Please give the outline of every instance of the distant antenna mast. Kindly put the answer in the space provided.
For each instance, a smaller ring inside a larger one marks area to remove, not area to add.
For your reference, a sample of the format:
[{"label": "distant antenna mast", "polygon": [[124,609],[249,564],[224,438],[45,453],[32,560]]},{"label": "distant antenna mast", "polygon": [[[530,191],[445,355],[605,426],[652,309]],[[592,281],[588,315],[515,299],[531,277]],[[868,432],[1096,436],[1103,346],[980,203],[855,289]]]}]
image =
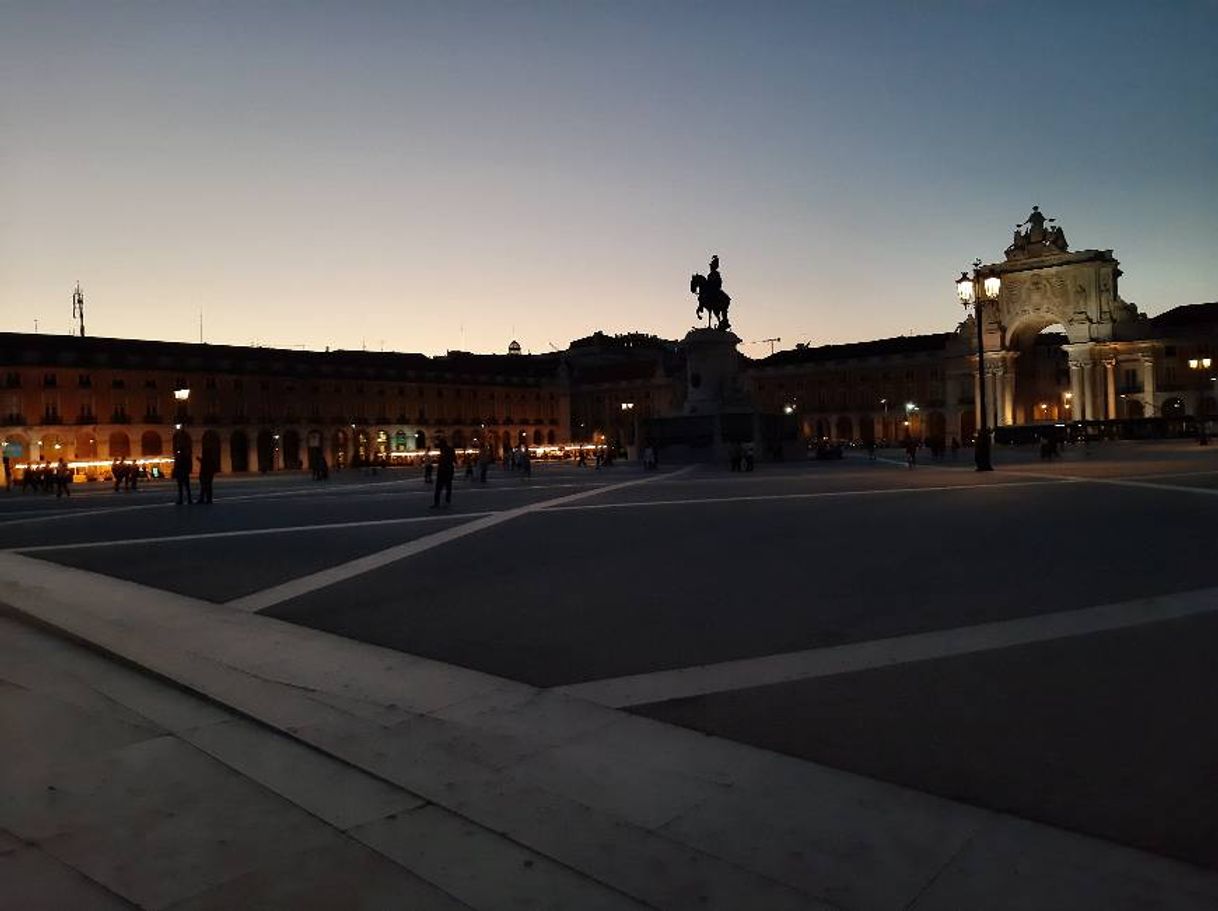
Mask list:
[{"label": "distant antenna mast", "polygon": [[783,340],[779,337],[774,337],[772,338],[763,339],[758,341],[759,344],[769,344],[771,348],[771,355],[775,354],[775,345]]},{"label": "distant antenna mast", "polygon": [[74,320],[78,320],[79,330],[79,337],[85,337],[85,324],[84,320],[85,304],[84,296],[78,280],[72,298],[73,310],[72,315]]}]

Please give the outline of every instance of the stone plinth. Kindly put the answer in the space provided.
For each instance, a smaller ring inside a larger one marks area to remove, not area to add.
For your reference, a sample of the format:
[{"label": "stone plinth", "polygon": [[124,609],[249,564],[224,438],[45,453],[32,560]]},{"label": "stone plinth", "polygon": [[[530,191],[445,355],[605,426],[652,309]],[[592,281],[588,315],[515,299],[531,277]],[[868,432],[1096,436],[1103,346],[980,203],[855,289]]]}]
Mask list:
[{"label": "stone plinth", "polygon": [[682,342],[687,364],[687,391],[685,409],[687,415],[702,415],[717,414],[727,410],[749,409],[750,405],[739,378],[739,359],[737,348],[741,340],[733,332],[708,328],[692,329]]}]

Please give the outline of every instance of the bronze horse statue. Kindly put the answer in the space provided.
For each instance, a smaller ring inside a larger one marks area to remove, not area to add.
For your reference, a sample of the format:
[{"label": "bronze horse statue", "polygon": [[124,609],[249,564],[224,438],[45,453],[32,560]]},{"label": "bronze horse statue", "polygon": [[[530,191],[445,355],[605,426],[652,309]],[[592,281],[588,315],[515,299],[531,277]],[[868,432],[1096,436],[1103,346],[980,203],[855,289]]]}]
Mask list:
[{"label": "bronze horse statue", "polygon": [[690,285],[690,291],[698,296],[696,315],[700,319],[705,310],[708,315],[708,329],[712,317],[718,320],[714,328],[725,331],[730,329],[730,322],[728,318],[728,311],[731,300],[729,295],[723,291],[719,285],[717,269],[712,271],[712,279],[699,273],[692,275]]}]

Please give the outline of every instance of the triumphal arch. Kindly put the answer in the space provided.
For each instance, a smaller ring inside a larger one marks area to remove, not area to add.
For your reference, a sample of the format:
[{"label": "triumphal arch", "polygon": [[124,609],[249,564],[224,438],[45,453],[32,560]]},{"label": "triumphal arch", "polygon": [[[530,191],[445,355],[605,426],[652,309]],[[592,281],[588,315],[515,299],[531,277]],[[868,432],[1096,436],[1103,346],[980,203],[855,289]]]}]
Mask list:
[{"label": "triumphal arch", "polygon": [[[988,418],[991,426],[1139,416],[1153,412],[1156,342],[1148,337],[1146,318],[1119,296],[1120,267],[1111,250],[1090,249],[1070,251],[1063,228],[1034,207],[1028,219],[1017,226],[1002,261],[976,266],[980,276],[996,276],[1002,281],[997,298],[982,303]],[[958,329],[960,345],[967,348],[974,378],[974,404],[979,400],[976,387],[976,330],[972,315]],[[1036,342],[1041,332],[1052,327],[1058,334]],[[1061,374],[1069,366],[1068,389]]]}]

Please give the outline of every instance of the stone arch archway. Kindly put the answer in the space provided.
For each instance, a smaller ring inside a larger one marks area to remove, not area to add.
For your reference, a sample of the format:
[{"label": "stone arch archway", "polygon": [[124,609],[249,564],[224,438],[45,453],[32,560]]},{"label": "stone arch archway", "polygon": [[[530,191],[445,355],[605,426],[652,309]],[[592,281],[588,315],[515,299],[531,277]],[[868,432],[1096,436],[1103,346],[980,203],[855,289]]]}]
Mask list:
[{"label": "stone arch archway", "polygon": [[249,444],[247,434],[242,430],[234,430],[230,438],[230,463],[232,472],[245,472],[249,470]]},{"label": "stone arch archway", "polygon": [[[1117,372],[1146,354],[1131,344],[1141,338],[1137,308],[1121,299],[1118,292],[1119,264],[1110,250],[1069,250],[1063,230],[1035,208],[1026,221],[1018,227],[1002,261],[976,267],[979,279],[999,279],[1000,287],[997,298],[980,303],[984,339],[986,416],[989,426],[1037,422],[1041,419],[1097,419],[1117,417]],[[1053,389],[1026,389],[1040,365],[1033,363],[1039,354],[1056,363]],[[971,315],[959,328],[960,343],[966,346],[976,372],[976,326]],[[1063,338],[1037,345],[1037,338],[1045,329],[1060,325]],[[1153,400],[1153,377],[1145,394]],[[1059,388],[1069,381],[1069,395]]]},{"label": "stone arch archway", "polygon": [[221,464],[221,440],[220,435],[215,429],[208,429],[203,433],[200,446],[202,459],[218,470]]},{"label": "stone arch archway", "polygon": [[110,459],[123,458],[130,458],[131,454],[131,445],[129,435],[124,431],[112,431],[109,435],[107,452]]},{"label": "stone arch archway", "polygon": [[80,431],[76,434],[75,445],[75,459],[80,460],[89,460],[96,459],[98,454],[96,435],[93,431]]},{"label": "stone arch archway", "polygon": [[861,440],[865,443],[873,443],[876,439],[876,430],[874,417],[870,415],[864,415],[860,417],[859,428],[859,435]]},{"label": "stone arch archway", "polygon": [[284,469],[298,469],[303,466],[300,457],[300,435],[295,429],[288,429],[283,433],[281,441],[282,462]]},{"label": "stone arch archway", "polygon": [[163,443],[161,435],[157,431],[151,430],[147,430],[141,436],[141,457],[153,457],[163,455]]}]

